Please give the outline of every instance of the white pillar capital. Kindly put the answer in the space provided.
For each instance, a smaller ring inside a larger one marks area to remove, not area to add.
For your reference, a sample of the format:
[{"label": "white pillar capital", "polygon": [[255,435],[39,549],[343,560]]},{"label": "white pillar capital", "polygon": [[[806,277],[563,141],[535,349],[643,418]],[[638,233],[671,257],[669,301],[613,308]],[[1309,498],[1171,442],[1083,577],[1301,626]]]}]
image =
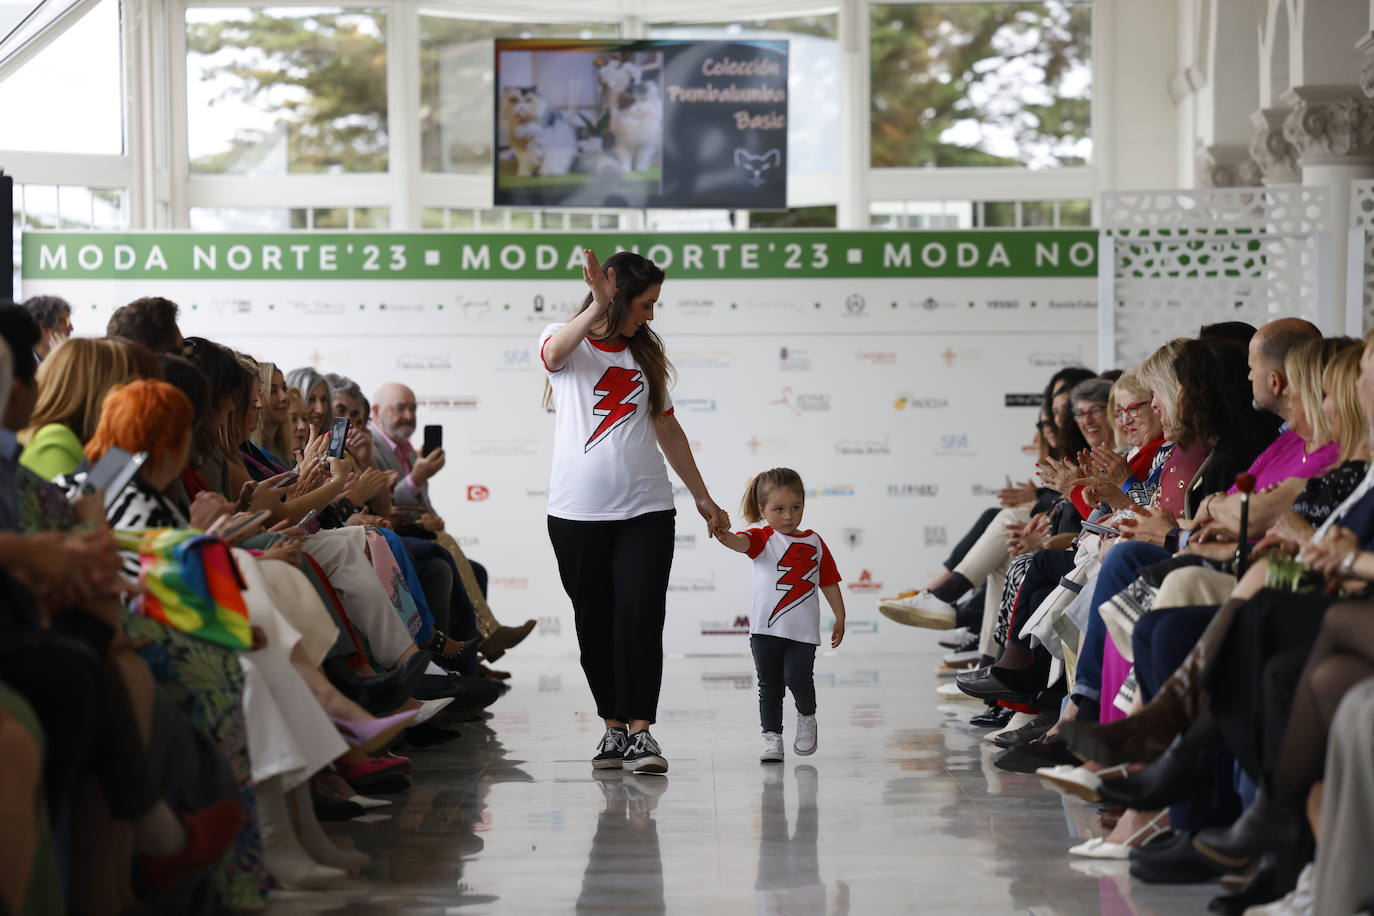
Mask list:
[{"label": "white pillar capital", "polygon": [[1283,124],[1283,135],[1296,149],[1300,166],[1374,163],[1374,102],[1359,87],[1351,85],[1294,86],[1283,97],[1291,109]]},{"label": "white pillar capital", "polygon": [[1297,163],[1297,152],[1294,146],[1284,137],[1283,124],[1290,111],[1286,108],[1266,107],[1252,112],[1251,123],[1255,128],[1249,147],[1250,158],[1258,167],[1260,179],[1264,185],[1294,184],[1300,182],[1300,173]]},{"label": "white pillar capital", "polygon": [[1202,187],[1253,187],[1262,183],[1263,177],[1261,167],[1252,157],[1247,147],[1237,145],[1215,144],[1199,148],[1196,157],[1196,168],[1197,184]]}]

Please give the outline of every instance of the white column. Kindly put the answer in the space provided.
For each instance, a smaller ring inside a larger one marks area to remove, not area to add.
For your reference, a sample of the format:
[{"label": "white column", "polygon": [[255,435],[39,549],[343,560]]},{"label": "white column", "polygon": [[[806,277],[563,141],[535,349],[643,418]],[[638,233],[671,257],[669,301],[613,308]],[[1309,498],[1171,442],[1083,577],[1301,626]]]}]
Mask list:
[{"label": "white column", "polygon": [[869,5],[867,0],[841,0],[838,18],[838,38],[841,50],[840,76],[841,116],[840,184],[837,203],[837,226],[841,229],[866,229],[869,225],[867,190],[867,178],[870,167],[870,124],[871,112],[869,59],[867,51],[869,43]]}]

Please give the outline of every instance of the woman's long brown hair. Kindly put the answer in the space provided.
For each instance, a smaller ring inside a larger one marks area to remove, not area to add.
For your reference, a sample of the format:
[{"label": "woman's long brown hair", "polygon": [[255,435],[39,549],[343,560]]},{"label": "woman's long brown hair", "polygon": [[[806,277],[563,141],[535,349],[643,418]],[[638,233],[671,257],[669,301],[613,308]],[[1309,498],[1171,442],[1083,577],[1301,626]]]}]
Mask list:
[{"label": "woman's long brown hair", "polygon": [[[632,303],[649,288],[663,283],[666,273],[651,261],[633,252],[621,251],[609,257],[602,266],[603,273],[615,269],[616,291],[606,312],[606,331],[597,341],[607,342],[615,339]],[[646,323],[628,342],[629,349],[648,382],[650,416],[654,419],[661,417],[665,407],[669,384],[674,370],[665,352],[661,339]],[[584,311],[593,303],[589,292],[577,313]],[[551,390],[546,385],[545,406],[551,406]]]}]

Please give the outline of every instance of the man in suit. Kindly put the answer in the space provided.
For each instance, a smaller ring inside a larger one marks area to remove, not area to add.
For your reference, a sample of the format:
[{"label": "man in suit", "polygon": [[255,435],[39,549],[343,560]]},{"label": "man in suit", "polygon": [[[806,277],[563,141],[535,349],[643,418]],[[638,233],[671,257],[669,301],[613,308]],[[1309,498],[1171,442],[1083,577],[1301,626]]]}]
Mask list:
[{"label": "man in suit", "polygon": [[[428,493],[428,481],[445,466],[445,453],[441,448],[421,457],[409,440],[417,428],[416,398],[412,390],[400,383],[385,383],[375,392],[372,402],[373,461],[379,469],[398,471],[398,481],[393,491],[393,502],[397,509],[419,508],[423,513],[417,523],[439,535],[445,530],[443,520],[435,511]],[[532,619],[519,627],[503,626],[496,620],[485,600],[486,571],[481,565],[466,559],[455,541],[446,540],[446,545],[459,561],[457,567],[475,611],[479,633],[483,638],[480,650],[487,660],[494,662],[508,649],[519,643],[533,630],[536,622]]]}]

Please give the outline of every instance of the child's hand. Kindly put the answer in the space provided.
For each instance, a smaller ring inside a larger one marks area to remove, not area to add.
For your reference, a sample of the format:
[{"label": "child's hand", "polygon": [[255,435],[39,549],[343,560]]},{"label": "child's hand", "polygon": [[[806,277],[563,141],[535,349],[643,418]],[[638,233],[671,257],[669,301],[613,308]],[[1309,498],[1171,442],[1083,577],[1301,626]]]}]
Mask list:
[{"label": "child's hand", "polygon": [[832,649],[838,647],[843,640],[845,632],[845,624],[843,619],[837,619],[832,630],[831,639],[831,645]]}]

